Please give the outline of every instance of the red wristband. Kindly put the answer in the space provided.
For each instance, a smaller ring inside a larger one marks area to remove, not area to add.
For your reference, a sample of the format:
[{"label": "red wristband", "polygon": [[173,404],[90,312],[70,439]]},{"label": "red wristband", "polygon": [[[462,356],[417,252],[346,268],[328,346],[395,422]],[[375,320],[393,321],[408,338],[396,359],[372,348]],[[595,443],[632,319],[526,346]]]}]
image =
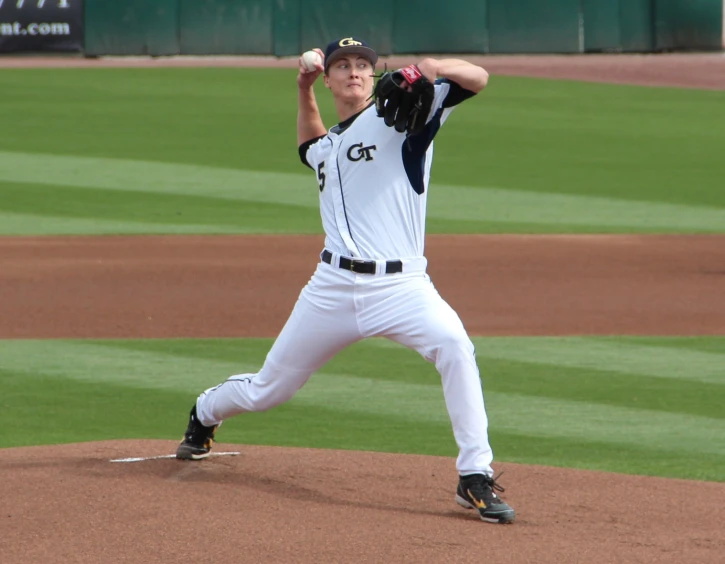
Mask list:
[{"label": "red wristband", "polygon": [[421,78],[422,74],[417,66],[413,64],[406,67],[400,69],[400,71],[408,83],[412,84]]}]

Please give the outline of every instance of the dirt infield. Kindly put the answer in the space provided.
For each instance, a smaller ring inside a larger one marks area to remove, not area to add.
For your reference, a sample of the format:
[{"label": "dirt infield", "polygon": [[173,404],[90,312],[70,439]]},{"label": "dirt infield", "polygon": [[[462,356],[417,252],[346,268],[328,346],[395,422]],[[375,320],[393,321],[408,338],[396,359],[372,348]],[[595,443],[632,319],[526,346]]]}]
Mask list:
[{"label": "dirt infield", "polygon": [[[275,563],[479,562],[482,554],[501,563],[720,563],[725,546],[725,485],[503,464],[507,499],[518,510],[518,522],[510,527],[487,525],[454,504],[455,466],[450,458],[218,445],[216,451],[239,450],[242,456],[191,463],[165,459],[112,465],[110,458],[166,455],[176,443],[128,441],[3,450],[0,472],[4,500],[0,532],[7,541],[2,561],[33,563],[155,562],[174,563],[184,560]],[[321,237],[168,237],[0,238],[0,337],[158,337],[273,336],[281,327],[301,287],[313,271],[322,243]],[[429,238],[430,272],[440,292],[455,306],[473,334],[725,334],[725,236],[544,236],[438,236]]]},{"label": "dirt infield", "polygon": [[[276,337],[318,261],[324,238],[315,236],[212,237],[161,236],[157,237],[112,237],[0,238],[0,338],[79,338]],[[428,241],[429,272],[440,293],[458,310],[469,332],[475,335],[575,335],[586,334],[725,335],[725,236],[503,236],[429,236]]]},{"label": "dirt infield", "polygon": [[[112,458],[166,455],[174,450],[174,441],[123,441],[0,450],[2,563],[176,563],[184,561],[279,563],[479,562],[552,564],[721,563],[725,552],[725,485],[497,463],[496,470],[504,470],[505,499],[517,509],[517,524],[505,527],[484,524],[452,502],[456,479],[453,459],[431,457],[219,444],[214,451],[239,450],[241,455],[191,463],[163,459],[129,463],[109,463]],[[82,237],[0,238],[0,338],[137,338],[274,336],[282,326],[303,284],[313,272],[323,242],[321,237]],[[561,335],[588,334],[725,335],[725,236],[437,236],[428,238],[429,271],[441,294],[459,311],[470,333],[477,335]],[[495,75],[515,75],[725,90],[725,56],[713,55],[674,55],[502,56],[473,58]],[[111,59],[3,57],[0,68],[49,67],[281,66],[295,68],[295,59],[245,58],[127,58]],[[390,67],[413,62],[417,57],[388,59]]]},{"label": "dirt infield", "polygon": [[165,441],[127,441],[47,447],[5,450],[0,467],[4,496],[0,525],[5,543],[2,561],[11,564],[31,563],[116,564],[201,562],[226,563],[442,563],[559,564],[722,563],[725,484],[670,480],[500,463],[511,491],[504,494],[520,514],[517,524],[507,526],[485,524],[453,502],[455,480],[450,459],[438,457],[217,444],[219,452],[241,450],[239,457],[220,457],[197,463],[161,459],[127,463],[110,463],[110,459],[151,456],[172,452],[176,443]]}]

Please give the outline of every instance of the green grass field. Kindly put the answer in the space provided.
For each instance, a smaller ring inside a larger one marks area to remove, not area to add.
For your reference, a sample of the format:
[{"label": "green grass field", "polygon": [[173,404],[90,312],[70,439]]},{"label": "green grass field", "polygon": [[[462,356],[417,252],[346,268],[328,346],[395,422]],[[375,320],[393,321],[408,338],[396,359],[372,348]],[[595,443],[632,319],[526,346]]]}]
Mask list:
[{"label": "green grass field", "polygon": [[[725,364],[725,338],[474,338],[491,422],[491,439],[500,460],[725,481],[725,391],[722,368]],[[198,393],[231,375],[253,371],[262,363],[271,340],[214,340],[48,341],[0,341],[1,375],[4,390],[0,418],[4,428],[17,431],[3,434],[2,446],[129,438],[179,438],[185,428],[187,412]],[[244,415],[225,422],[217,437],[223,442],[357,449],[456,456],[437,371],[413,352],[384,340],[367,340],[344,351],[320,371],[291,401],[266,413]]]},{"label": "green grass field", "polygon": [[[313,173],[299,162],[295,138],[296,90],[293,71],[274,69],[94,69],[26,70],[3,70],[3,102],[0,113],[0,234],[105,233],[215,233],[320,232],[316,182]],[[454,112],[441,131],[436,149],[429,203],[429,232],[502,232],[722,232],[725,228],[725,163],[720,154],[725,142],[725,130],[715,124],[725,122],[725,92],[700,91],[495,77],[486,91]],[[329,94],[322,87],[318,93],[328,128],[335,123]]]},{"label": "green grass field", "polygon": [[[288,70],[197,69],[108,69],[104,70],[3,70],[3,103],[0,107],[0,235],[195,233],[320,233],[317,188],[313,173],[300,164],[295,145],[295,74]],[[429,202],[429,233],[662,233],[725,232],[724,159],[725,93],[495,77],[485,93],[456,110],[439,134]],[[491,420],[491,438],[498,460],[725,481],[725,338],[474,338]],[[261,340],[0,341],[1,447],[124,438],[179,438],[195,395],[232,374],[256,370],[271,344]],[[412,352],[374,339],[349,348],[324,368],[292,401],[269,412],[230,419],[219,432],[220,441],[456,455],[436,371]],[[327,127],[334,123],[329,96],[319,91]]]}]

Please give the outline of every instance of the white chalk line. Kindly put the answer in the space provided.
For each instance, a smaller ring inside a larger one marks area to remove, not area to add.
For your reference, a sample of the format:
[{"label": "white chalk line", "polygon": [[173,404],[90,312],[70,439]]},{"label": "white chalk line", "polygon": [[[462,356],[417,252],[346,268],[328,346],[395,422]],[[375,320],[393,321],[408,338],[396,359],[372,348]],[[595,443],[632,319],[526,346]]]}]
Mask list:
[{"label": "white chalk line", "polygon": [[[124,462],[137,462],[151,460],[163,459],[176,458],[176,454],[171,454],[167,455],[163,455],[147,457],[137,457],[114,459],[109,460],[109,462],[117,463]],[[211,453],[210,456],[236,456],[240,455],[240,452],[219,452],[215,453]]]}]

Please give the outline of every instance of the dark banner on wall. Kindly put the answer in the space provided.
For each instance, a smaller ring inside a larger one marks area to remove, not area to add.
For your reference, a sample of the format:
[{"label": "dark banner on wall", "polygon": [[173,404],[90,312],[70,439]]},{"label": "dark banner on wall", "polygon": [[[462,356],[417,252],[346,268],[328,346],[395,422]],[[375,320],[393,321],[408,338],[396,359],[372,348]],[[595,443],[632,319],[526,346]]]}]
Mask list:
[{"label": "dark banner on wall", "polygon": [[83,47],[83,0],[0,0],[0,52],[56,52],[81,51]]}]

